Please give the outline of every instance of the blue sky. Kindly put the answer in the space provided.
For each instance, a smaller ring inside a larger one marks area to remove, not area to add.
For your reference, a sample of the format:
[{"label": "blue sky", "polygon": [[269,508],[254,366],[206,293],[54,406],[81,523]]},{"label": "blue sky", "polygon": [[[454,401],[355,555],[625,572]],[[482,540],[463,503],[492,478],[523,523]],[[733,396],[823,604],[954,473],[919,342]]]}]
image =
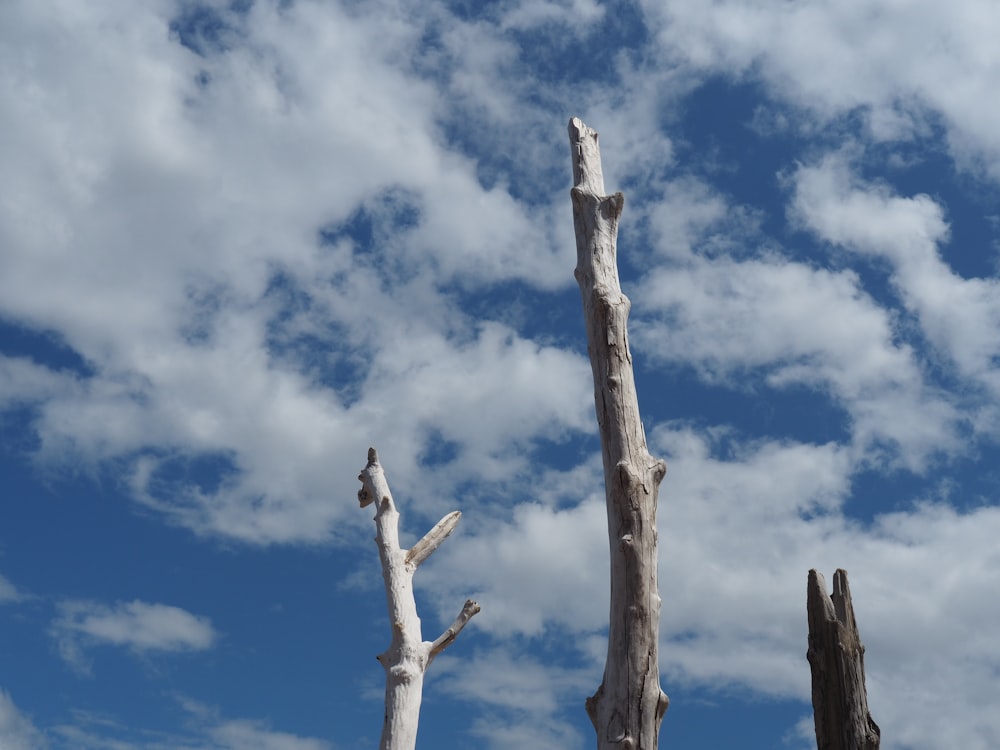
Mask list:
[{"label": "blue sky", "polygon": [[1000,598],[1000,277],[999,8],[986,0],[879,2],[734,0],[427,2],[279,0],[8,0],[0,5],[0,740],[2,750],[350,750],[374,747],[381,729],[383,674],[375,658],[390,638],[370,510],[357,508],[357,474],[377,445],[411,542],[451,509],[463,510],[462,525],[416,576],[425,637],[435,638],[471,595],[484,608],[428,673],[418,746],[495,750],[592,746],[583,700],[601,682],[608,578],[603,487],[575,266],[566,121],[575,114],[600,131],[606,186],[626,193],[619,248],[640,401],[651,449],[669,464],[660,495],[661,677],[671,702],[661,733],[663,747],[807,748],[812,746],[805,608],[806,571],[848,569],[866,652],[870,704],[886,748],[1000,747]]}]

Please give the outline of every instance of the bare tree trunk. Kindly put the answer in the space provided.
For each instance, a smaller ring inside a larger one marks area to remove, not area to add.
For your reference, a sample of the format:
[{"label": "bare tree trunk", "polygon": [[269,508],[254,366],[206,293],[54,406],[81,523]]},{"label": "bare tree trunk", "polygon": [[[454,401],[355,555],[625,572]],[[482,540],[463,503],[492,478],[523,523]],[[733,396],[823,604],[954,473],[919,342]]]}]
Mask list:
[{"label": "bare tree trunk", "polygon": [[815,570],[809,570],[807,593],[807,607],[809,634],[807,655],[812,671],[812,697],[818,750],[879,750],[880,730],[868,710],[864,668],[864,648],[858,632],[846,571],[839,569],[834,573],[832,597],[828,596],[824,577]]},{"label": "bare tree trunk", "polygon": [[400,549],[398,530],[399,515],[393,500],[375,449],[369,448],[367,466],[358,477],[363,485],[358,495],[361,508],[375,502],[376,543],[379,549],[385,583],[389,617],[392,629],[392,640],[388,649],[377,657],[386,673],[385,719],[379,750],[411,750],[415,749],[424,673],[435,656],[448,646],[480,608],[474,601],[468,600],[453,624],[433,642],[423,641],[413,593],[412,579],[417,567],[432,554],[457,525],[461,515],[458,510],[448,514],[416,544],[409,550]]},{"label": "bare tree trunk", "polygon": [[659,686],[658,659],[660,601],[657,582],[657,539],[656,516],[658,487],[667,470],[664,462],[649,455],[639,412],[626,326],[631,301],[621,292],[616,257],[617,228],[625,197],[620,192],[605,196],[597,133],[575,117],[569,123],[574,179],[572,194],[578,259],[575,274],[581,291],[595,391],[595,404],[602,445],[610,544],[611,592],[608,652],[603,682],[585,704],[596,731],[598,750],[654,750],[658,744],[658,730],[669,701]]}]

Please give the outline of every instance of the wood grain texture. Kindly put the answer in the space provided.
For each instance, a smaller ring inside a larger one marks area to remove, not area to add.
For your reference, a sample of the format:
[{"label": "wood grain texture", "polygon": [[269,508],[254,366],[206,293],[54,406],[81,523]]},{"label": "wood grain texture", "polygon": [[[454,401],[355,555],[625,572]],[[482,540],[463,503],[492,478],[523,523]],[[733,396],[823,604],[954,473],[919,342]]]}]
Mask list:
[{"label": "wood grain texture", "polygon": [[864,672],[864,649],[858,630],[846,571],[839,569],[834,574],[832,596],[828,595],[824,577],[814,569],[809,571],[807,587],[808,643],[807,657],[812,671],[812,698],[818,750],[879,750],[880,730],[869,713]]},{"label": "wood grain texture", "polygon": [[569,123],[574,182],[572,197],[577,249],[576,278],[580,288],[594,383],[595,406],[602,446],[610,547],[611,591],[608,650],[603,682],[585,706],[596,730],[598,750],[652,750],[657,747],[660,724],[669,702],[659,685],[658,648],[660,608],[657,579],[658,538],[656,519],[659,486],[667,470],[663,461],[650,456],[640,416],[627,331],[630,300],[621,292],[617,262],[617,230],[625,199],[621,192],[606,197],[597,133],[575,117]]}]

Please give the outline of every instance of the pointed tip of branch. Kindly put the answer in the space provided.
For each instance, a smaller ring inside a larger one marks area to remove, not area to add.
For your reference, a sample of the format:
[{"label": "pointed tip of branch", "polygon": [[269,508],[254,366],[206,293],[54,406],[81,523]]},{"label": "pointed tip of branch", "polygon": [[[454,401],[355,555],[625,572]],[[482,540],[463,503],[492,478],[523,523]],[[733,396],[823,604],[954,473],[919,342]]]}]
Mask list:
[{"label": "pointed tip of branch", "polygon": [[376,499],[370,489],[370,481],[373,471],[379,468],[379,461],[377,451],[373,446],[368,449],[368,462],[366,466],[359,475],[358,478],[362,483],[362,487],[358,492],[359,507],[364,508],[371,504]]},{"label": "pointed tip of branch", "polygon": [[833,579],[833,586],[834,594],[842,594],[846,593],[849,597],[849,592],[848,575],[846,570],[838,568],[835,572]]},{"label": "pointed tip of branch", "polygon": [[461,511],[456,510],[446,515],[411,548],[407,551],[405,559],[406,563],[417,567],[439,547],[446,537],[450,535],[457,525],[461,517]]},{"label": "pointed tip of branch", "polygon": [[571,146],[574,188],[600,196],[604,196],[604,183],[600,155],[598,133],[576,117],[570,119],[568,129]]},{"label": "pointed tip of branch", "polygon": [[450,645],[464,628],[472,617],[481,611],[480,605],[473,600],[469,599],[465,602],[461,612],[449,628],[436,639],[433,643],[429,644],[428,659],[428,664],[442,651]]},{"label": "pointed tip of branch", "polygon": [[838,621],[848,628],[857,628],[854,619],[852,598],[846,570],[838,568],[833,577],[833,591],[831,598]]},{"label": "pointed tip of branch", "polygon": [[833,602],[828,592],[824,576],[815,569],[810,569],[808,576],[807,589],[807,609],[810,625],[810,631],[814,630],[822,620],[832,621],[837,620]]},{"label": "pointed tip of branch", "polygon": [[829,594],[823,575],[814,569],[809,570],[807,589],[807,609],[816,616],[820,616],[829,621],[836,621],[848,628],[854,627],[853,603],[846,570],[837,568],[833,578],[833,591]]},{"label": "pointed tip of branch", "polygon": [[568,128],[571,138],[579,138],[588,133],[594,133],[593,129],[586,125],[580,118],[574,116],[569,119]]}]

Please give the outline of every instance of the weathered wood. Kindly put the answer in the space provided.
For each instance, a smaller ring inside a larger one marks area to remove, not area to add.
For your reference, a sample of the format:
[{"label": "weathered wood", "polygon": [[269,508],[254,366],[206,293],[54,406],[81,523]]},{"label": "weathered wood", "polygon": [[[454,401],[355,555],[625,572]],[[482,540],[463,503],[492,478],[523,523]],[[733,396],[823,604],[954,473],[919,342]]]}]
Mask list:
[{"label": "weathered wood", "polygon": [[608,650],[603,682],[585,704],[596,731],[598,750],[652,750],[658,746],[659,727],[669,702],[659,685],[658,658],[660,602],[657,580],[657,538],[656,517],[658,489],[667,469],[663,461],[650,456],[640,416],[626,328],[631,301],[621,292],[616,257],[617,228],[625,197],[619,192],[606,197],[597,134],[576,117],[569,124],[574,181],[572,196],[577,249],[576,278],[580,287],[594,382],[595,405],[602,446],[610,545],[611,591]]},{"label": "weathered wood", "polygon": [[461,515],[458,511],[448,514],[410,550],[400,549],[398,529],[399,515],[393,500],[375,449],[369,448],[368,463],[359,476],[362,486],[358,493],[361,508],[375,503],[376,540],[382,565],[392,637],[390,647],[377,658],[386,671],[385,717],[379,750],[411,750],[415,749],[424,674],[434,657],[450,644],[480,608],[476,602],[468,600],[453,624],[433,642],[423,641],[414,598],[412,580],[417,567],[433,553],[454,529]]},{"label": "weathered wood", "polygon": [[814,569],[809,571],[807,588],[808,642],[807,656],[812,672],[812,697],[818,750],[879,750],[880,730],[869,713],[864,672],[864,649],[857,627],[846,570],[838,569],[833,576],[833,596],[828,596],[824,577]]}]

